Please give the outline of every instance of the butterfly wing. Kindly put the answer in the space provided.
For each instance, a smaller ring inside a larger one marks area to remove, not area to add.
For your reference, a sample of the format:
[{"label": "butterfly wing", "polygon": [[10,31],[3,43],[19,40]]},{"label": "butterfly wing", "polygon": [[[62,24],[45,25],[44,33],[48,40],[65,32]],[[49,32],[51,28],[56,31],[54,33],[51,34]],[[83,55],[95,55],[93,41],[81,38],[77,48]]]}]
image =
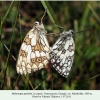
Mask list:
[{"label": "butterfly wing", "polygon": [[38,70],[42,68],[48,63],[49,55],[49,45],[45,35],[41,33],[44,32],[46,35],[46,33],[45,29],[42,29],[38,27],[38,28],[33,27],[33,29],[31,29],[25,37],[20,49],[17,63],[16,65],[17,73],[21,74],[25,74],[30,73],[33,71],[34,71]]},{"label": "butterfly wing", "polygon": [[59,72],[61,76],[62,74],[62,76],[67,78],[71,69],[74,57],[74,51],[75,47],[73,38],[70,36],[71,37],[63,36],[65,37],[60,37],[57,41],[53,46],[50,53],[50,59],[53,66],[58,72],[58,74]]}]

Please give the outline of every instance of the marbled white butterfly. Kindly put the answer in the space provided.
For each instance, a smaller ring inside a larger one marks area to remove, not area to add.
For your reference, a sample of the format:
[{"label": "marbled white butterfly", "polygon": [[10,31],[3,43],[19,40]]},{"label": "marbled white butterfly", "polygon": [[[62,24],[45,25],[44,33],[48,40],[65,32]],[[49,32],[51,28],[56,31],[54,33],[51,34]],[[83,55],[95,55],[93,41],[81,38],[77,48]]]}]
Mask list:
[{"label": "marbled white butterfly", "polygon": [[65,31],[61,33],[61,36],[57,41],[52,47],[50,53],[50,60],[53,66],[58,72],[58,74],[59,72],[61,76],[62,74],[62,76],[67,78],[71,69],[73,62],[74,56],[74,52],[75,48],[74,41],[72,37],[73,33],[74,33],[73,30],[69,30],[68,32]]},{"label": "marbled white butterfly", "polygon": [[48,61],[50,58],[49,56],[50,48],[46,37],[47,31],[46,31],[42,22],[43,17],[45,16],[46,10],[45,10],[44,14],[41,19],[41,23],[39,25],[39,22],[35,22],[33,28],[29,31],[25,37],[20,49],[18,58],[16,66],[17,72],[17,73],[21,74],[25,74],[26,75],[28,73],[32,73],[30,72],[38,70],[40,69],[47,65]]}]

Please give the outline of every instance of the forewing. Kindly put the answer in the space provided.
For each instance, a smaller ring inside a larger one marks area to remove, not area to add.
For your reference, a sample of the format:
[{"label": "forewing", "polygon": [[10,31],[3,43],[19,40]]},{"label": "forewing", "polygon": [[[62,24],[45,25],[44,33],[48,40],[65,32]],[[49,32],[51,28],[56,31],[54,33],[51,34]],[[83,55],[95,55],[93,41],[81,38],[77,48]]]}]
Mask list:
[{"label": "forewing", "polygon": [[[49,45],[48,45],[46,45],[45,42],[47,42],[47,44],[48,44],[48,43],[45,38],[47,37],[42,38],[44,39],[45,39],[45,40],[41,40],[43,39],[40,37],[42,37],[44,36],[39,33],[41,33],[41,30],[38,30],[34,28],[33,29],[29,31],[29,32],[24,39],[23,43],[22,44],[20,49],[17,63],[16,67],[17,69],[17,73],[21,74],[25,74],[30,73],[33,71],[39,70],[40,69],[44,67],[48,62],[49,57],[48,53],[49,49]],[[48,50],[47,48],[48,46]]]},{"label": "forewing", "polygon": [[50,59],[53,66],[60,74],[61,76],[62,74],[62,76],[67,78],[71,69],[73,63],[74,55],[74,51],[75,47],[73,38],[71,36],[70,39],[65,39],[65,37],[61,38],[61,36],[53,46],[50,53]]}]

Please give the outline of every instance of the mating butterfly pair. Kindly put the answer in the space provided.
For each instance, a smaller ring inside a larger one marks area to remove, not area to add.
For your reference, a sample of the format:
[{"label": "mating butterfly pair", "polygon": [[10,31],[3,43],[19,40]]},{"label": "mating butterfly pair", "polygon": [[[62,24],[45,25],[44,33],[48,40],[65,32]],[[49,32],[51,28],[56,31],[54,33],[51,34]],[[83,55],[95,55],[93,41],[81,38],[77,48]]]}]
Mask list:
[{"label": "mating butterfly pair", "polygon": [[67,77],[68,76],[71,69],[74,57],[74,48],[75,50],[74,42],[72,36],[74,32],[71,30],[67,32],[65,31],[61,33],[61,38],[60,36],[56,43],[52,46],[52,48],[49,47],[49,44],[46,37],[47,33],[42,23],[40,25],[39,22],[35,22],[33,29],[30,30],[25,37],[20,49],[17,63],[16,67],[17,71],[17,73],[21,74],[25,74],[25,75],[32,72],[33,71],[39,70],[45,66],[46,66],[49,61],[50,60],[53,66],[63,77]]}]

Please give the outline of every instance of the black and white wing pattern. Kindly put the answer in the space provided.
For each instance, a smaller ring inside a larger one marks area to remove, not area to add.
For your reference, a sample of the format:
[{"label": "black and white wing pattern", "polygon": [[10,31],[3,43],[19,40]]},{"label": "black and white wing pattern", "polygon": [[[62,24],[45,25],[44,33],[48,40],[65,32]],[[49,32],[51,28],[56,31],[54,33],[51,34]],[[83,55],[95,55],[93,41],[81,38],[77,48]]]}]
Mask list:
[{"label": "black and white wing pattern", "polygon": [[46,32],[47,33],[42,23],[40,25],[39,22],[35,22],[33,28],[29,31],[25,37],[20,49],[18,58],[16,66],[17,72],[19,74],[23,74],[25,75],[32,72],[33,71],[34,71],[38,70],[42,68],[46,65],[47,65],[49,59],[50,59],[49,55],[50,49],[46,36]]},{"label": "black and white wing pattern", "polygon": [[69,32],[64,31],[62,34],[61,32],[61,36],[53,46],[51,49],[50,54],[50,60],[53,66],[58,72],[59,74],[60,72],[60,76],[61,75],[66,78],[67,78],[70,72],[73,62],[74,56],[74,52],[75,48],[74,41],[72,37],[72,36],[74,32],[71,30],[67,31]]}]

